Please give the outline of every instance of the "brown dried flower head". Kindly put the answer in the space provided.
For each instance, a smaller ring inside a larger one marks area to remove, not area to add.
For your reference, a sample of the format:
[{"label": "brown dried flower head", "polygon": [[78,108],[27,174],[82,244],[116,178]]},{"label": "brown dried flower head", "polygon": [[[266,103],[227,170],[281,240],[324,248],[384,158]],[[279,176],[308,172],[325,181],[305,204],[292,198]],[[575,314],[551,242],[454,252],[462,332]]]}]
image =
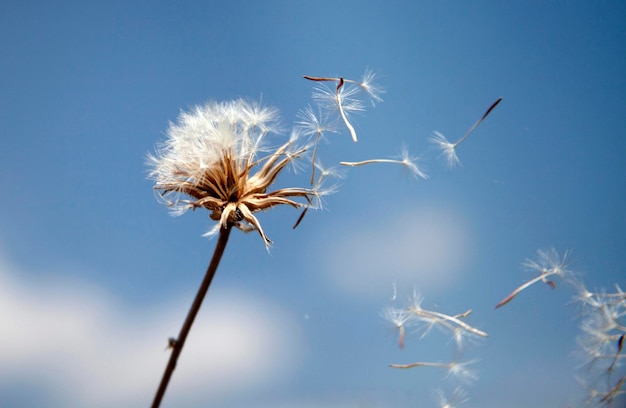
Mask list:
[{"label": "brown dried flower head", "polygon": [[301,140],[300,132],[294,131],[288,141],[276,148],[272,148],[267,144],[266,135],[277,133],[278,110],[242,100],[225,102],[210,102],[202,106],[195,106],[191,112],[181,112],[177,123],[171,123],[167,132],[168,139],[157,147],[156,154],[148,156],[150,169],[149,177],[155,181],[154,189],[160,192],[160,196],[176,215],[202,207],[210,211],[210,218],[219,222],[212,232],[232,225],[246,232],[256,230],[261,235],[267,247],[271,244],[254,213],[284,204],[297,208],[319,207],[321,195],[325,193],[319,189],[319,182],[310,188],[295,187],[270,190],[278,175],[283,169],[297,160],[309,149],[311,143]]}]

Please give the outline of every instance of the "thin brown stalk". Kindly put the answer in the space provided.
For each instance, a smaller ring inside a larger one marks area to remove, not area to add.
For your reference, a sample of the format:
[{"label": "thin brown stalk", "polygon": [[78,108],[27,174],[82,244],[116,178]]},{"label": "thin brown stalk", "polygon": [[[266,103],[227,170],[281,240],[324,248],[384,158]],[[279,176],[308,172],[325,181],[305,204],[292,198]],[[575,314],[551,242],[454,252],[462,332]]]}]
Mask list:
[{"label": "thin brown stalk", "polygon": [[480,119],[468,130],[464,136],[460,138],[457,142],[454,143],[454,147],[458,146],[461,143],[477,128],[480,123],[486,119],[486,118],[495,107],[501,102],[503,98],[501,97],[500,97],[491,105]]},{"label": "thin brown stalk", "polygon": [[305,75],[304,74],[303,78],[313,81],[321,82],[338,81],[339,79],[340,78],[324,77],[317,77]]},{"label": "thin brown stalk", "polygon": [[363,83],[354,80],[346,79],[342,77],[336,78],[338,77],[319,77],[304,75],[303,78],[309,80],[319,82],[346,82],[358,85],[362,87]]},{"label": "thin brown stalk", "polygon": [[292,229],[296,229],[306,214],[309,208],[310,207],[305,207],[304,209],[293,226]]},{"label": "thin brown stalk", "polygon": [[311,159],[312,170],[310,182],[310,184],[312,187],[315,181],[315,162],[318,144],[322,133],[318,130],[312,154],[312,161]]},{"label": "thin brown stalk", "polygon": [[159,408],[171,377],[176,367],[177,361],[180,355],[195,318],[200,308],[204,298],[210,286],[219,264],[227,244],[232,227],[230,224],[225,228],[221,228],[216,246],[211,260],[197,294],[180,331],[178,338],[168,340],[170,346],[172,346],[172,352],[170,358],[166,367],[160,384],[153,401],[152,408]]}]

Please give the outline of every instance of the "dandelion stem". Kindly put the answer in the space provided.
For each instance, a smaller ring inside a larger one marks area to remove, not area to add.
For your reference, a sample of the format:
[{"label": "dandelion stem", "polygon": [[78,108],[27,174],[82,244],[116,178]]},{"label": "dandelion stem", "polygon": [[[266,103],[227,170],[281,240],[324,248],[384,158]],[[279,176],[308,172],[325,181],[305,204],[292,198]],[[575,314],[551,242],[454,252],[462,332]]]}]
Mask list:
[{"label": "dandelion stem", "polygon": [[392,368],[407,369],[417,367],[431,367],[448,368],[452,365],[449,363],[427,362],[414,362],[416,363],[404,364],[391,364],[388,366]]},{"label": "dandelion stem", "polygon": [[[479,336],[484,337],[488,337],[488,334],[478,329],[471,326],[455,317],[446,315],[445,314],[433,311],[427,311],[422,309],[418,310],[419,309],[410,308],[410,311],[416,314],[416,315],[430,318],[433,317],[441,319],[446,320],[455,324],[465,330]],[[471,312],[471,308],[470,310],[459,316],[462,317],[469,315]]]},{"label": "dandelion stem", "polygon": [[545,272],[523,284],[517,288],[510,294],[498,303],[495,308],[497,309],[503,306],[512,301],[515,296],[525,289],[533,284],[543,280],[553,288],[554,283],[552,281],[548,281],[545,279],[549,276],[558,274],[558,271],[549,271]]},{"label": "dandelion stem", "polygon": [[220,228],[219,236],[212,258],[200,287],[181,329],[178,338],[169,340],[171,345],[173,342],[172,352],[152,404],[152,408],[158,408],[164,395],[171,377],[175,368],[185,342],[197,314],[200,308],[204,298],[209,288],[227,244],[232,227],[230,224],[225,228]]},{"label": "dandelion stem", "polygon": [[401,160],[387,159],[369,159],[371,160],[367,160],[358,162],[340,162],[340,165],[348,166],[353,167],[361,166],[376,163],[386,163],[405,164],[405,162]]},{"label": "dandelion stem", "polygon": [[350,133],[354,143],[358,141],[355,129],[350,123],[344,111],[340,94],[340,90],[343,86],[345,82],[344,78],[340,78],[338,84],[336,88],[336,101],[339,109],[340,115]]}]

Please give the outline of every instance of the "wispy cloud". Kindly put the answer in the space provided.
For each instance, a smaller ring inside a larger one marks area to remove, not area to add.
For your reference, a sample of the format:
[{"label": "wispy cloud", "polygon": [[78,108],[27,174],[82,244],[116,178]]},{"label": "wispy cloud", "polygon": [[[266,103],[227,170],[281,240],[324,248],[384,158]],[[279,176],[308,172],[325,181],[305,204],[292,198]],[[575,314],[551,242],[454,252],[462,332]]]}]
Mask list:
[{"label": "wispy cloud", "polygon": [[[165,350],[168,337],[175,336],[179,329],[180,320],[189,305],[186,297],[150,308],[138,310],[114,298],[95,286],[66,281],[28,283],[17,277],[26,275],[0,257],[0,385],[9,383],[23,385],[25,389],[43,389],[47,391],[45,406],[141,406],[149,403],[169,354]],[[207,404],[226,400],[235,395],[244,395],[251,390],[277,382],[293,371],[299,362],[298,329],[289,314],[269,302],[241,292],[216,292],[204,305],[177,370],[176,385],[166,397],[169,403],[175,405],[193,406],[195,401]]]},{"label": "wispy cloud", "polygon": [[471,244],[466,224],[461,216],[451,211],[433,207],[414,208],[411,212],[395,214],[387,219],[377,220],[362,227],[358,226],[347,227],[343,233],[331,238],[326,238],[323,253],[328,254],[325,269],[328,278],[340,289],[356,295],[365,295],[387,291],[391,294],[393,281],[397,280],[399,284],[418,285],[422,288],[436,289],[444,287],[452,282],[466,262],[471,251]]}]

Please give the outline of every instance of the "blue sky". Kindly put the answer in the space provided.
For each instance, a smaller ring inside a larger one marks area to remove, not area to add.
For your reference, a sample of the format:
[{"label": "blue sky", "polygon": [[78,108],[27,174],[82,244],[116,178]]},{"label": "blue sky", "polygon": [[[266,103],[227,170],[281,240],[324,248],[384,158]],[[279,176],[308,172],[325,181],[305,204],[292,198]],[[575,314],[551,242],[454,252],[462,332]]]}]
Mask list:
[{"label": "blue sky", "polygon": [[[480,378],[466,387],[470,407],[576,407],[581,388],[576,379],[578,321],[570,287],[532,287],[497,312],[493,305],[531,276],[519,264],[540,249],[572,250],[573,268],[591,289],[625,287],[626,243],[626,161],[626,6],[621,2],[314,2],[136,2],[78,3],[0,3],[0,179],[3,189],[0,212],[0,407],[144,406],[149,403],[167,358],[166,339],[177,334],[216,243],[202,236],[213,224],[204,211],[173,218],[155,199],[144,161],[181,111],[208,100],[255,99],[279,108],[286,130],[311,99],[313,85],[301,75],[337,76],[358,79],[368,67],[377,73],[385,101],[353,118],[360,140],[355,145],[347,132],[329,136],[319,152],[324,164],[398,155],[403,145],[419,157],[430,179],[417,181],[390,164],[346,169],[338,193],[327,198],[325,210],[309,213],[297,230],[290,229],[299,213],[283,207],[258,215],[275,244],[268,255],[259,236],[235,231],[162,406],[284,407],[336,407],[437,406],[433,391],[453,389],[457,384],[436,369],[394,371],[388,363],[448,359],[453,348],[444,334],[435,332],[422,339],[410,332],[405,350],[398,350],[393,332],[379,314],[391,301],[395,281],[400,301],[417,289],[425,297],[424,306],[452,315],[473,308],[468,321],[491,335],[469,349]],[[457,151],[463,167],[448,169],[428,140],[435,129],[456,141],[498,96],[505,99]],[[306,183],[306,174],[285,175],[280,184]]]}]

